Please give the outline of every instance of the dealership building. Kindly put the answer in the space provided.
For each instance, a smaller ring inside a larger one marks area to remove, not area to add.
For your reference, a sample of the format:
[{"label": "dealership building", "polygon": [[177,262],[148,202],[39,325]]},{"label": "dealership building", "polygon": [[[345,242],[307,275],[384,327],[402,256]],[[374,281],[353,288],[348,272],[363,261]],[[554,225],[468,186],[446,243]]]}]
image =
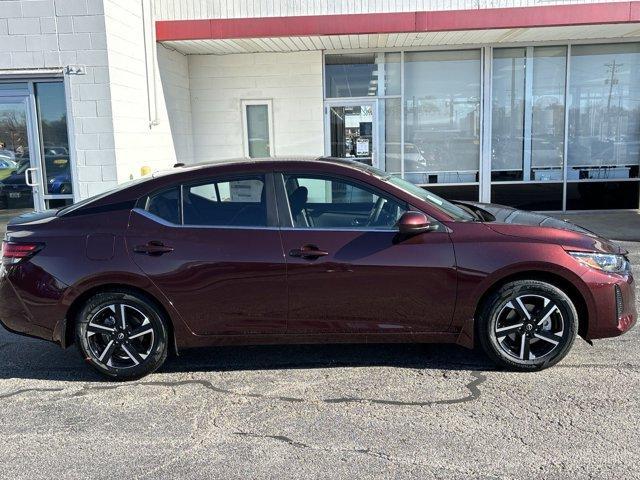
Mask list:
[{"label": "dealership building", "polygon": [[330,156],[354,159],[402,176],[444,197],[478,200],[544,211],[638,209],[640,177],[640,1],[453,0],[1,0],[0,5],[0,209],[53,208],[83,199],[155,170],[184,164],[244,157]]}]

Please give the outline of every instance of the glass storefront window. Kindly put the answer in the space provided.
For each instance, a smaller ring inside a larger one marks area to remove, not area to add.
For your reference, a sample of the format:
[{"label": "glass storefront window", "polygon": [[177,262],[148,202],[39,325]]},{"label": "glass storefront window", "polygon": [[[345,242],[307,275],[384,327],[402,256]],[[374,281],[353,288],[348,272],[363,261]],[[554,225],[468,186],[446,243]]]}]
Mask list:
[{"label": "glass storefront window", "polygon": [[495,49],[493,53],[492,118],[492,181],[561,181],[564,150],[564,96],[566,73],[566,47],[535,47]]},{"label": "glass storefront window", "polygon": [[378,123],[381,141],[381,150],[379,154],[379,160],[378,164],[380,168],[394,174],[401,174],[401,98],[392,98],[379,101],[379,119]]},{"label": "glass storefront window", "polygon": [[360,105],[334,105],[330,107],[330,156],[337,158],[347,158],[371,165],[374,151],[374,134],[373,130],[374,114],[374,107],[370,104],[362,104]]},{"label": "glass storefront window", "polygon": [[384,67],[384,75],[378,77],[384,80],[377,85],[379,86],[378,93],[380,95],[401,95],[401,55],[398,51],[392,53],[378,53],[376,57],[376,61],[378,65],[378,70],[381,71]]},{"label": "glass storefront window", "polygon": [[[376,52],[325,56],[326,124],[331,126],[331,153],[343,149],[342,156],[358,157],[349,151],[347,138],[333,138],[339,128],[343,111],[333,111],[337,105],[372,105],[372,164],[449,198],[490,201],[533,210],[560,210],[638,207],[640,182],[640,43],[534,46],[438,51]],[[491,174],[485,186],[479,180],[480,166],[489,163]],[[481,93],[490,93],[490,110],[482,114]],[[491,60],[491,70],[483,74],[481,66],[486,55]],[[482,129],[481,121],[490,117],[490,128]],[[480,152],[481,138],[489,148]],[[489,82],[482,90],[483,77]]]},{"label": "glass storefront window", "polygon": [[640,43],[585,45],[571,46],[571,61],[568,160],[567,180],[638,178],[640,151]]},{"label": "glass storefront window", "polygon": [[27,83],[17,82],[7,82],[3,83],[0,83],[0,91],[27,91],[28,89],[28,85]]},{"label": "glass storefront window", "polygon": [[525,74],[526,48],[508,48],[506,49],[495,49],[493,53],[492,118],[492,180],[497,181],[512,180],[523,180],[524,144]]},{"label": "glass storefront window", "polygon": [[405,127],[404,164],[405,178],[419,184],[477,182],[479,166],[480,122],[480,50],[467,50],[463,51],[405,52],[405,74],[404,85]]},{"label": "glass storefront window", "polygon": [[562,173],[564,152],[565,94],[566,72],[566,47],[534,47],[532,60],[533,72],[531,100],[532,104],[531,121],[531,180],[562,181],[563,177]]},{"label": "glass storefront window", "polygon": [[396,52],[383,53],[349,54],[329,54],[325,56],[325,71],[326,97],[354,97],[400,95],[401,81],[401,54]]},{"label": "glass storefront window", "polygon": [[70,162],[64,87],[62,82],[40,82],[34,84],[41,141],[41,153],[43,157],[43,177],[46,194],[72,195],[71,167]]}]

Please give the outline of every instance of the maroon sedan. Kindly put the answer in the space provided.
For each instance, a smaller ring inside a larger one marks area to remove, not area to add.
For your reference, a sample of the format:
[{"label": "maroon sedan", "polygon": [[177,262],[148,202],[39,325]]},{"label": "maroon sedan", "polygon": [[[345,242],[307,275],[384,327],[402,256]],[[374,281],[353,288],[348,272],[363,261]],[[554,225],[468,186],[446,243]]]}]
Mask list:
[{"label": "maroon sedan", "polygon": [[60,210],[23,215],[10,222],[4,243],[0,276],[0,321],[10,330],[56,342],[65,348],[75,342],[86,361],[102,374],[119,379],[137,378],[159,368],[170,351],[199,346],[234,344],[359,342],[450,342],[472,348],[477,342],[496,363],[518,370],[536,370],[553,365],[566,355],[578,334],[587,340],[621,335],[636,322],[634,286],[625,252],[614,244],[572,224],[541,215],[488,204],[448,202],[404,180],[358,163],[322,159],[242,161],[185,167],[129,183],[113,191]]}]

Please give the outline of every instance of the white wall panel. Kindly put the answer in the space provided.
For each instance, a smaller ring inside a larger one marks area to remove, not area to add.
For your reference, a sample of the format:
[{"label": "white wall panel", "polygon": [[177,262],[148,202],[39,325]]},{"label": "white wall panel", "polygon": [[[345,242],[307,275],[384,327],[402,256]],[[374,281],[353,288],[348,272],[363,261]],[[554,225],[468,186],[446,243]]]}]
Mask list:
[{"label": "white wall panel", "polygon": [[197,55],[188,57],[189,66],[194,154],[194,161],[198,162],[243,157],[243,131],[241,105],[242,100],[271,99],[273,105],[274,151],[277,156],[298,155],[321,155],[323,151],[323,127],[322,56],[320,51],[291,53],[266,53],[221,55]]}]

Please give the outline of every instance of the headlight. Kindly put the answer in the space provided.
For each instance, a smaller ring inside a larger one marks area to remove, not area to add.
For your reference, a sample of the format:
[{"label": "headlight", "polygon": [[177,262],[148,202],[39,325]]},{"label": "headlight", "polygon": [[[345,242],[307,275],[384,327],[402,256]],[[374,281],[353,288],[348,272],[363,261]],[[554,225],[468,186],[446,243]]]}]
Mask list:
[{"label": "headlight", "polygon": [[575,252],[567,252],[573,257],[581,263],[589,267],[599,270],[611,273],[624,274],[629,272],[630,268],[629,262],[624,255],[614,254],[595,253]]}]

